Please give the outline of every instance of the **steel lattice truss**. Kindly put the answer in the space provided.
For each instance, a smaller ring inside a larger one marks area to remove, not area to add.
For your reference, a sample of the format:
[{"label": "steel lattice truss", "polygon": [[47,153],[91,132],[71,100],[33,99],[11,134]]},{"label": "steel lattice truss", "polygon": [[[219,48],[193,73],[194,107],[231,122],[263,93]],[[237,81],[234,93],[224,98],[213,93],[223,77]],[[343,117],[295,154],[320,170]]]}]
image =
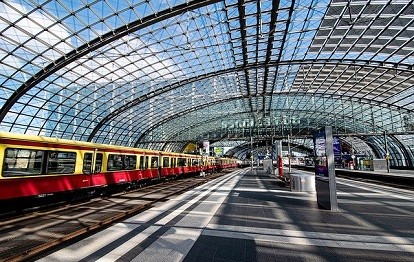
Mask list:
[{"label": "steel lattice truss", "polygon": [[406,134],[414,132],[414,1],[283,0],[266,1],[206,0],[191,1],[177,0],[164,1],[70,0],[11,0],[0,2],[0,131],[27,133],[94,142],[175,150],[187,142],[205,139],[241,138],[256,135],[306,135],[321,126],[332,125],[336,133],[379,133],[384,132]]}]

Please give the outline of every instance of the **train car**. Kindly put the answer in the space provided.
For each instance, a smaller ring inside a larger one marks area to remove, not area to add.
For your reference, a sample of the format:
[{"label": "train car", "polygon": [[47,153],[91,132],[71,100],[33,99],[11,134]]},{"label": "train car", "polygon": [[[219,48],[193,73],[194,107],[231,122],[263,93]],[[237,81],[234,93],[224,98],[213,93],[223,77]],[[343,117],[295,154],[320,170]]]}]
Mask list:
[{"label": "train car", "polygon": [[[48,196],[63,193],[85,192],[93,193],[100,192],[111,186],[123,185],[128,186],[148,181],[163,179],[204,171],[211,171],[217,168],[211,157],[207,157],[118,146],[43,137],[0,132],[0,201],[20,198]],[[224,166],[228,167],[234,160],[225,160]]]}]

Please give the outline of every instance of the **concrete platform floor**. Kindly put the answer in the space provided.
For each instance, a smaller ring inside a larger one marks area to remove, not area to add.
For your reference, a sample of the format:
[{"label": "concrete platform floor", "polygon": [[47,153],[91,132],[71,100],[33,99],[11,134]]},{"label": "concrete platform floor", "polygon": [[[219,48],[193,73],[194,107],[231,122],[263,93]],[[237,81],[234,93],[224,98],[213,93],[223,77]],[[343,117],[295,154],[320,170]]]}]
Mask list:
[{"label": "concrete platform floor", "polygon": [[231,173],[197,188],[70,246],[50,254],[38,261],[182,261],[190,262],[217,261],[414,261],[414,192],[341,179],[337,180],[339,212],[318,209],[316,202],[316,193],[291,192],[280,184],[276,178],[261,171],[246,169]]}]

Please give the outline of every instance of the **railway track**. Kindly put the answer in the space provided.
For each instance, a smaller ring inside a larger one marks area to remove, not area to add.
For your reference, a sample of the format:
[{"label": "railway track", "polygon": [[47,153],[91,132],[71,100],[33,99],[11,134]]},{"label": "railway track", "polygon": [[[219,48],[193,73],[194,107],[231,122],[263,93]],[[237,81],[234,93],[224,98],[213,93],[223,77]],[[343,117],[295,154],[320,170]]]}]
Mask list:
[{"label": "railway track", "polygon": [[87,202],[66,205],[47,210],[40,210],[32,212],[16,217],[0,220],[0,261],[21,261],[33,258],[59,245],[63,245],[89,235],[117,222],[137,214],[153,206],[158,202],[164,201],[170,197],[181,193],[223,175],[225,173],[218,173],[204,177],[195,177],[186,179],[169,181],[141,188],[133,191],[118,193],[106,198],[95,198]]}]

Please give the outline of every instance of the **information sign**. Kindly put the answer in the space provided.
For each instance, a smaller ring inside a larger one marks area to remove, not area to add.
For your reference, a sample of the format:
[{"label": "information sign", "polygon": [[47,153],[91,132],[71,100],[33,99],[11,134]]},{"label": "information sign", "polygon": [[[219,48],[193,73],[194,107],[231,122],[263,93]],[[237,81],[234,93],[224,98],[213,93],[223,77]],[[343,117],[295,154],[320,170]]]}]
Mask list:
[{"label": "information sign", "polygon": [[315,163],[315,175],[318,177],[328,177],[328,171],[326,163],[326,143],[325,134],[324,130],[320,130],[320,131],[314,134],[314,147],[316,160]]},{"label": "information sign", "polygon": [[337,137],[333,137],[333,153],[336,157],[338,154],[340,157],[342,152],[341,149],[340,139]]},{"label": "information sign", "polygon": [[337,202],[336,183],[335,174],[334,151],[339,149],[338,148],[334,149],[334,140],[332,136],[332,127],[326,127],[314,133],[314,142],[315,164],[315,185],[316,189],[318,206],[335,211],[337,211]]}]

